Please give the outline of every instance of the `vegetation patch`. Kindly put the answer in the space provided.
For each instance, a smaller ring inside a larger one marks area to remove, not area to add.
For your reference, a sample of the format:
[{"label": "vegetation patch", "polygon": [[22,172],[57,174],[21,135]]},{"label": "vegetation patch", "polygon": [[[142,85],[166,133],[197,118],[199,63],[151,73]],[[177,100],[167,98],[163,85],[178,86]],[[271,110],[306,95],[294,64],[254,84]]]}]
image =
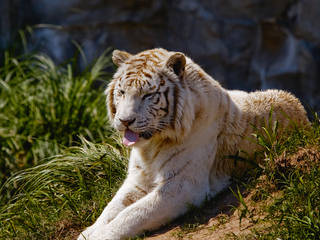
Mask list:
[{"label": "vegetation patch", "polygon": [[15,57],[6,52],[4,58],[3,66],[0,67],[0,159],[0,184],[15,171],[36,165],[43,159],[60,153],[66,147],[76,145],[80,142],[79,136],[83,136],[89,140],[96,142],[110,141],[111,129],[107,123],[105,101],[103,90],[110,76],[104,70],[111,65],[109,56],[104,54],[89,68],[80,73],[77,67],[77,63],[73,61],[65,65],[58,66],[48,57],[41,55],[35,55]]},{"label": "vegetation patch", "polygon": [[83,139],[80,147],[71,147],[65,150],[63,154],[52,157],[47,161],[38,165],[16,173],[5,184],[5,189],[15,188],[14,194],[9,201],[1,206],[0,211],[0,239],[66,239],[70,234],[70,229],[76,230],[85,227],[95,220],[116,191],[125,176],[126,156],[126,152],[120,151],[111,145],[101,144],[94,144]]}]

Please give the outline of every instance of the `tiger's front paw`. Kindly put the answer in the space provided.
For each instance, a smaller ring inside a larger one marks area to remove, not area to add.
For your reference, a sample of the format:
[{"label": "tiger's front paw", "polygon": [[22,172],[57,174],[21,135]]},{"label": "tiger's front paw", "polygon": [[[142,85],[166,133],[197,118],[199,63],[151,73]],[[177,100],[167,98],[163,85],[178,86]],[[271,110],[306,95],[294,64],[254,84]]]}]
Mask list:
[{"label": "tiger's front paw", "polygon": [[94,238],[93,239],[93,234],[96,230],[96,227],[94,223],[93,225],[87,228],[82,232],[81,233],[78,238],[77,240],[93,240]]},{"label": "tiger's front paw", "polygon": [[80,234],[77,240],[120,240],[120,237],[115,235],[114,232],[110,231],[106,225],[102,226],[97,226],[93,225],[89,227],[84,231]]},{"label": "tiger's front paw", "polygon": [[93,226],[87,228],[87,229],[80,233],[79,238],[78,236],[77,240],[87,240],[91,239],[90,236],[92,232],[92,227]]}]

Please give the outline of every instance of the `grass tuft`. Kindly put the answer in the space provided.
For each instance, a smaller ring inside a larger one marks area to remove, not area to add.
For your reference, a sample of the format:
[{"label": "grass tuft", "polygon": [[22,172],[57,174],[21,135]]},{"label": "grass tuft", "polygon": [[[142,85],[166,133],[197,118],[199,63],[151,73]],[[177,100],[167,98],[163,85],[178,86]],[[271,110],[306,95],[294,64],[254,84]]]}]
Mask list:
[{"label": "grass tuft", "polygon": [[82,226],[86,226],[97,218],[125,176],[126,170],[126,151],[104,144],[95,144],[81,137],[82,147],[71,147],[65,150],[63,154],[52,157],[46,161],[38,165],[16,173],[5,183],[5,189],[15,189],[14,193],[9,202],[4,205],[0,208],[0,239],[4,239],[5,235],[7,239],[49,239],[56,234],[59,228],[56,224],[67,220],[77,227]]},{"label": "grass tuft", "polygon": [[[0,184],[13,172],[38,164],[40,160],[60,153],[63,148],[79,144],[79,134],[91,141],[98,142],[108,141],[112,131],[107,122],[104,94],[102,92],[110,76],[103,70],[111,66],[110,57],[107,52],[102,55],[93,63],[91,67],[76,75],[77,69],[71,64],[58,66],[49,58],[43,55],[24,56],[16,58],[6,52],[3,65],[0,69],[0,146]],[[98,81],[101,87],[96,86]]]}]

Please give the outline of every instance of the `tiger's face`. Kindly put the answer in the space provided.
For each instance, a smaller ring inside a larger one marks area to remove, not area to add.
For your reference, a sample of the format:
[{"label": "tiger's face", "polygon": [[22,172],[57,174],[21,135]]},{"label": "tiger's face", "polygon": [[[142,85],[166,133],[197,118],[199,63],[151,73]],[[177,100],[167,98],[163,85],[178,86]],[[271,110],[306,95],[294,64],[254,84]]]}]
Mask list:
[{"label": "tiger's face", "polygon": [[136,55],[131,55],[125,52],[115,50],[113,53],[113,62],[118,65],[118,69],[113,78],[107,90],[107,102],[109,117],[114,127],[118,130],[123,133],[123,144],[130,146],[142,141],[148,140],[158,134],[164,134],[169,129],[174,130],[179,113],[178,104],[181,87],[181,82],[186,61],[184,55],[180,53],[171,54],[165,50],[161,49],[155,49],[146,51]]}]

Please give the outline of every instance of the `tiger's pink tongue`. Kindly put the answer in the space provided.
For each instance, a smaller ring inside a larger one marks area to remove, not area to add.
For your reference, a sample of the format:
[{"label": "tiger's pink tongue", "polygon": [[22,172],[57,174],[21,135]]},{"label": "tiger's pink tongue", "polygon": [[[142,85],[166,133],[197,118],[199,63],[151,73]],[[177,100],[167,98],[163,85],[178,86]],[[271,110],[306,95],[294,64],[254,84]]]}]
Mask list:
[{"label": "tiger's pink tongue", "polygon": [[123,144],[127,146],[130,146],[136,143],[139,139],[139,135],[136,133],[128,129],[126,129],[123,138]]}]

